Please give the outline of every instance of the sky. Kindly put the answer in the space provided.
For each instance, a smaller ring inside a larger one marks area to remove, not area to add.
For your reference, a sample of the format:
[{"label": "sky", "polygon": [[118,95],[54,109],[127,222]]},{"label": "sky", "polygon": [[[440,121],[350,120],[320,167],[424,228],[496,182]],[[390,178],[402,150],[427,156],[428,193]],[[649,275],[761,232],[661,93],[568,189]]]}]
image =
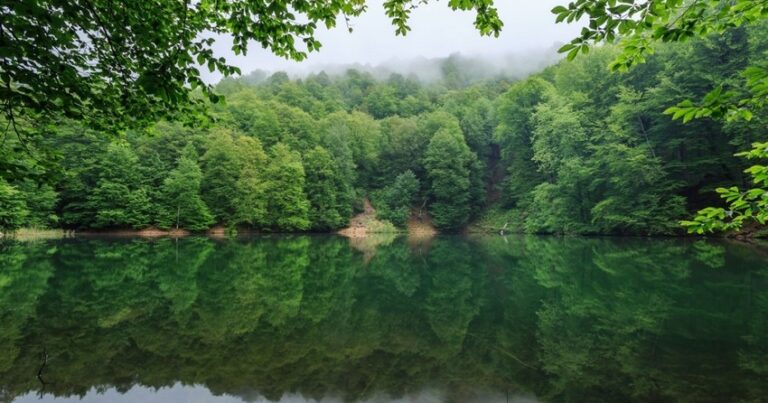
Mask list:
[{"label": "sky", "polygon": [[[320,29],[316,36],[323,45],[319,52],[310,53],[308,59],[302,62],[289,61],[273,55],[259,45],[252,43],[246,56],[237,56],[230,50],[231,42],[225,37],[218,37],[214,47],[215,55],[225,57],[230,63],[239,67],[244,74],[257,69],[269,71],[285,71],[296,74],[318,71],[327,66],[359,63],[375,66],[383,63],[404,62],[418,58],[442,58],[457,52],[469,56],[483,56],[488,57],[551,48],[554,44],[567,42],[578,34],[580,27],[575,24],[556,24],[550,10],[558,4],[566,4],[567,0],[496,0],[496,7],[505,26],[499,37],[482,37],[474,27],[474,12],[452,11],[447,5],[447,0],[433,0],[413,11],[409,23],[411,30],[406,37],[396,35],[390,21],[385,15],[381,0],[367,1],[368,10],[362,15],[351,20],[352,33],[348,32],[342,19],[332,30]],[[217,82],[221,76],[204,68],[200,70],[207,82]]]}]

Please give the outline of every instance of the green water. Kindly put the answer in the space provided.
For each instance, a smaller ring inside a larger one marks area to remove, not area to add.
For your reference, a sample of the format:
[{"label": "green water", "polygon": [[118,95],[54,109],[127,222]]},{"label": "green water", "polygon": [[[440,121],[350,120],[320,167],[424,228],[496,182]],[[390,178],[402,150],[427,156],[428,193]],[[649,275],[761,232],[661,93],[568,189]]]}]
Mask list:
[{"label": "green water", "polygon": [[405,238],[354,242],[331,236],[271,237],[230,240],[188,238],[179,240],[77,239],[26,243],[0,242],[0,401],[162,401],[388,401],[504,402],[557,401],[600,402],[647,401],[764,401],[768,395],[768,250],[742,244],[669,239],[662,240],[536,237],[439,237],[428,242],[410,243]]}]

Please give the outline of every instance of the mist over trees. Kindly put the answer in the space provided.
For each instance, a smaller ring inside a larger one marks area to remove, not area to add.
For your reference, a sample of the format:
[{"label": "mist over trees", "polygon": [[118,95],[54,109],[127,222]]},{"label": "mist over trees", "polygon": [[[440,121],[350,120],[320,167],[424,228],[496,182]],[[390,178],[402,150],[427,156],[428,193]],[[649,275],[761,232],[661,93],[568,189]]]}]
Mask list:
[{"label": "mist over trees", "polygon": [[[556,52],[561,44],[555,43],[552,47],[499,54],[471,54],[453,53],[445,57],[431,58],[394,59],[376,64],[362,63],[297,65],[282,71],[291,79],[303,79],[322,72],[332,78],[343,76],[350,70],[368,74],[378,81],[386,81],[393,74],[417,80],[429,84],[441,81],[449,82],[459,86],[464,86],[483,80],[496,79],[519,80],[542,70],[564,58]],[[277,71],[257,69],[237,77],[225,77],[218,83],[217,88],[236,83],[261,84]]]}]

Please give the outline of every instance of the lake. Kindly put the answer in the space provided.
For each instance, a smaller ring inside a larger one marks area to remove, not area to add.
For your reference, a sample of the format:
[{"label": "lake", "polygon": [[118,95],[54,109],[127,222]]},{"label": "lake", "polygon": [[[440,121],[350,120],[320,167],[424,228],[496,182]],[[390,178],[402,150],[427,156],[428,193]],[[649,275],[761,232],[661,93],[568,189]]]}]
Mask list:
[{"label": "lake", "polygon": [[80,238],[30,242],[1,241],[0,247],[0,400],[19,402],[133,402],[350,401],[451,402],[567,402],[682,401],[697,402],[764,401],[768,395],[768,249],[740,243],[684,239],[441,236],[427,240],[385,237],[354,240],[325,236],[267,236],[225,240],[196,237],[178,239]]}]

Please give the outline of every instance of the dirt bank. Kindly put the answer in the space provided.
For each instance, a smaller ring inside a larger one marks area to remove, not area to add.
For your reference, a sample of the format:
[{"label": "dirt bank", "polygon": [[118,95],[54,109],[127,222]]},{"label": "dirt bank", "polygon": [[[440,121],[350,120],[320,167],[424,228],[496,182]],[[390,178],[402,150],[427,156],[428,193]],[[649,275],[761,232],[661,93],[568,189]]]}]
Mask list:
[{"label": "dirt bank", "polygon": [[[351,238],[361,238],[382,233],[395,233],[400,232],[388,224],[377,219],[375,210],[368,199],[364,200],[363,212],[352,218],[348,227],[338,231],[338,234]],[[413,209],[410,217],[408,221],[406,231],[409,238],[428,238],[432,237],[438,233],[432,224],[429,214],[418,209]]]},{"label": "dirt bank", "polygon": [[420,214],[416,211],[413,211],[407,225],[408,236],[415,238],[434,237],[438,232],[432,223],[431,218],[427,213]]}]

